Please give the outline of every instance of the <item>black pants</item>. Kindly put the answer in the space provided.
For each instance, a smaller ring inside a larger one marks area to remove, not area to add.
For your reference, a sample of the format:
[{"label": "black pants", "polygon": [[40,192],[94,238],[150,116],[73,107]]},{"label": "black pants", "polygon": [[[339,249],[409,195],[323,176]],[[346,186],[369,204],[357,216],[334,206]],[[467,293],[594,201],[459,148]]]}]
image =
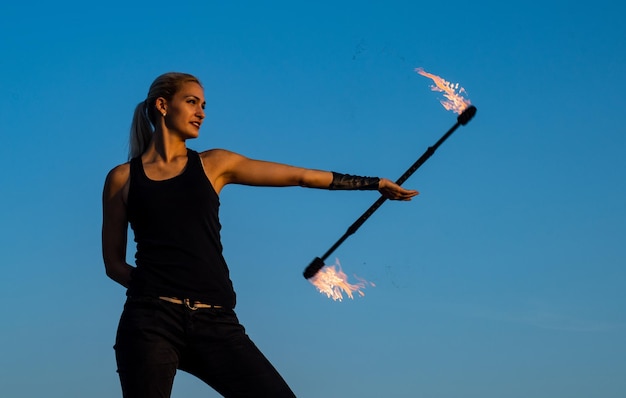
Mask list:
[{"label": "black pants", "polygon": [[202,309],[192,310],[183,305],[169,303],[159,298],[128,298],[120,320],[115,347],[118,370],[124,398],[135,398],[170,397],[176,369],[180,369],[198,377],[225,397],[296,397],[284,380],[246,334],[234,311],[229,309]]}]

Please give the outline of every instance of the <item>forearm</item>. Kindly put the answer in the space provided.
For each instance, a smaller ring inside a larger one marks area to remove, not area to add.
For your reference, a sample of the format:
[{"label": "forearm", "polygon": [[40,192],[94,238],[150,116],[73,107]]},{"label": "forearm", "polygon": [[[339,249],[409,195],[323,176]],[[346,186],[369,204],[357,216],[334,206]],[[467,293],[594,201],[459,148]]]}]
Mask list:
[{"label": "forearm", "polygon": [[105,261],[105,267],[107,276],[113,280],[128,289],[132,276],[132,272],[136,269],[126,262],[114,261]]},{"label": "forearm", "polygon": [[380,179],[377,177],[365,177],[332,172],[333,180],[327,188],[331,190],[379,190]]},{"label": "forearm", "polygon": [[380,183],[381,179],[377,177],[365,177],[340,173],[315,170],[303,170],[301,180],[298,185],[305,187],[335,190],[378,190],[380,187]]},{"label": "forearm", "polygon": [[333,179],[333,173],[331,172],[312,169],[301,169],[298,178],[297,185],[309,188],[328,189],[332,183]]},{"label": "forearm", "polygon": [[344,174],[333,172],[333,180],[327,189],[334,190],[378,190],[385,198],[393,200],[409,200],[419,193],[414,190],[408,190],[385,178],[371,177],[366,177]]}]

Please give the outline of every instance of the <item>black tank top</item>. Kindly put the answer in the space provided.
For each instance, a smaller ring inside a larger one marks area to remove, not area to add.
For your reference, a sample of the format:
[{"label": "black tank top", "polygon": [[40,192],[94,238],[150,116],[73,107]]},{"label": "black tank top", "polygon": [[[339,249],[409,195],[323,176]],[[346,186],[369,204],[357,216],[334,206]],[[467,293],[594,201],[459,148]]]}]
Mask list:
[{"label": "black tank top", "polygon": [[129,222],[134,232],[136,245],[136,265],[127,294],[131,296],[165,296],[190,299],[231,308],[235,307],[235,295],[226,262],[223,257],[220,237],[219,206],[219,197],[206,176],[198,153],[188,148],[187,163],[181,175],[162,181],[151,180],[146,176],[140,156],[130,161],[130,181],[127,208]]}]

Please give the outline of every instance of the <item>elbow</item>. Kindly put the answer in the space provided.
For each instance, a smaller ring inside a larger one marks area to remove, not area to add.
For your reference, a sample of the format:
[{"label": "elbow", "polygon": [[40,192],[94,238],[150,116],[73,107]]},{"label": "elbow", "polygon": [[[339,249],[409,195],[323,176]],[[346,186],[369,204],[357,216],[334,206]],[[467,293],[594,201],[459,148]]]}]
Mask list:
[{"label": "elbow", "polygon": [[131,277],[132,271],[135,269],[125,262],[111,261],[107,261],[106,258],[104,262],[105,268],[105,273],[109,278],[125,287],[128,287]]},{"label": "elbow", "polygon": [[103,261],[105,270],[105,274],[109,277],[113,277],[111,276],[115,274],[116,265],[115,267],[115,262],[105,256],[103,256]]},{"label": "elbow", "polygon": [[115,273],[114,269],[109,263],[105,262],[105,275],[112,279],[116,279],[114,277],[116,273]]},{"label": "elbow", "polygon": [[318,170],[309,169],[304,171],[299,177],[297,185],[307,188],[312,188],[327,189],[332,181],[332,173]]}]

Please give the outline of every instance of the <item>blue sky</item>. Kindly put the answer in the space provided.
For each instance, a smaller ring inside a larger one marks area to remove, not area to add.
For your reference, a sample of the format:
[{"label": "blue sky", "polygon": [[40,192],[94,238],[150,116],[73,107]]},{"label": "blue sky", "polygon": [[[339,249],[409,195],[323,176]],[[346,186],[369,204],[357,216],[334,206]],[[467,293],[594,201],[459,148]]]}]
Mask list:
[{"label": "blue sky", "polygon": [[[193,73],[203,81],[208,114],[199,139],[188,144],[196,150],[223,147],[251,157],[340,172],[397,178],[455,122],[456,115],[443,109],[428,80],[413,71],[417,66],[464,86],[479,111],[473,121],[458,130],[405,185],[420,190],[420,196],[410,203],[387,203],[332,255],[339,258],[345,271],[375,282],[363,298],[335,302],[318,293],[300,274],[313,257],[322,255],[378,196],[373,192],[333,192],[295,188],[226,187],[221,196],[224,251],[238,295],[237,311],[249,334],[284,376],[299,397],[421,397],[430,398],[623,397],[626,392],[626,156],[625,105],[626,35],[623,4],[603,0],[590,3],[552,2],[338,2],[80,2],[5,2],[0,5],[0,86],[0,166],[0,239],[2,343],[0,387],[5,397],[120,397],[112,346],[125,291],[105,276],[100,252],[101,192],[107,170],[126,160],[128,129],[134,108],[157,75],[172,70]],[[209,387],[179,372],[172,397],[217,396]]]}]

